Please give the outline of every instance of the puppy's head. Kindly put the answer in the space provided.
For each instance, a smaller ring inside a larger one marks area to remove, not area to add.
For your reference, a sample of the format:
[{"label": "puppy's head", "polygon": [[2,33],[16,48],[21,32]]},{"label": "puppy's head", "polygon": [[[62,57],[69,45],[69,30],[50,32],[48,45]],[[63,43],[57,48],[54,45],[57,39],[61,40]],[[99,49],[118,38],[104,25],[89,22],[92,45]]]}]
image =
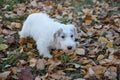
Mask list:
[{"label": "puppy's head", "polygon": [[67,51],[70,50],[74,50],[76,48],[75,37],[77,36],[77,32],[75,27],[73,26],[75,25],[66,25],[62,27],[54,34],[54,40],[56,44],[55,44],[57,49],[61,49],[66,51],[67,49]]}]

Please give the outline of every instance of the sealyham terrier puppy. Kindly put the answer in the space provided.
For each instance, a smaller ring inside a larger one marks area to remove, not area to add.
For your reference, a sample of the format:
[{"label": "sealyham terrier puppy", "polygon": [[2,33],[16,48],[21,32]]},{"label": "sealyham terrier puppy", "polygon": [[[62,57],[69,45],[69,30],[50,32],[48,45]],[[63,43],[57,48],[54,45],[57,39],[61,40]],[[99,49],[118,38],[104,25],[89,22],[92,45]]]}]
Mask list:
[{"label": "sealyham terrier puppy", "polygon": [[24,38],[29,37],[33,38],[36,42],[37,48],[39,52],[39,55],[42,55],[44,57],[52,58],[52,54],[51,56],[50,51],[52,49],[60,49],[64,51],[74,50],[76,48],[75,37],[77,33],[75,28],[74,25],[70,24],[63,24],[58,22],[53,19],[50,18],[47,14],[43,13],[34,13],[30,15],[29,15],[25,22],[24,23],[21,31],[19,32],[20,38]]}]

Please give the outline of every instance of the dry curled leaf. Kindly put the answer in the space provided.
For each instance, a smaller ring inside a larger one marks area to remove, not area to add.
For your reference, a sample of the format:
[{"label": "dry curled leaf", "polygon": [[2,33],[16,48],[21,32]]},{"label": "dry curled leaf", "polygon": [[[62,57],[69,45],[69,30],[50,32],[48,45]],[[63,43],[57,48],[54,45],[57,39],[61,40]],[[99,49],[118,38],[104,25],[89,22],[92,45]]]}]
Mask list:
[{"label": "dry curled leaf", "polygon": [[45,69],[45,62],[47,62],[43,59],[39,59],[36,64],[36,66],[37,70],[41,70]]},{"label": "dry curled leaf", "polygon": [[30,61],[30,66],[32,67],[36,67],[35,66],[37,62],[37,59],[35,58],[30,58],[29,63]]},{"label": "dry curled leaf", "polygon": [[11,26],[13,26],[15,28],[21,28],[22,27],[21,23],[13,22],[12,21]]},{"label": "dry curled leaf", "polygon": [[85,55],[85,50],[81,48],[77,48],[75,52],[79,55]]},{"label": "dry curled leaf", "polygon": [[0,78],[2,78],[2,80],[6,80],[8,76],[9,76],[11,72],[10,71],[6,71],[2,73],[0,73]]},{"label": "dry curled leaf", "polygon": [[98,62],[99,61],[102,60],[105,56],[101,54],[97,57]]},{"label": "dry curled leaf", "polygon": [[10,44],[15,42],[15,38],[13,36],[9,36],[8,38],[7,36],[6,43],[9,43]]},{"label": "dry curled leaf", "polygon": [[57,8],[58,10],[62,10],[62,5],[60,4],[58,4]]},{"label": "dry curled leaf", "polygon": [[19,40],[19,44],[22,45],[28,40],[26,38],[22,38]]},{"label": "dry curled leaf", "polygon": [[19,77],[19,80],[34,80],[34,76],[33,76],[31,71],[29,70],[31,69],[25,68],[23,69],[22,69],[18,77]]}]

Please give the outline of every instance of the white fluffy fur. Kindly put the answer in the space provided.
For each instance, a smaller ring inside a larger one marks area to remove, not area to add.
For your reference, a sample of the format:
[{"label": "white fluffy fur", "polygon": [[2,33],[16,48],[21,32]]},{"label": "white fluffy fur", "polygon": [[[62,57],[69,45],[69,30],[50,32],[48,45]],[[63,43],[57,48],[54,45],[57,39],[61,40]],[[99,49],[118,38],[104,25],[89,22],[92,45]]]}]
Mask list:
[{"label": "white fluffy fur", "polygon": [[[52,55],[50,53],[50,49],[54,48],[57,49],[68,50],[68,46],[71,46],[73,51],[74,48],[75,50],[75,45],[76,47],[74,40],[75,34],[76,34],[74,25],[70,24],[67,25],[63,24],[60,23],[55,21],[55,20],[50,18],[47,14],[43,13],[34,13],[30,15],[29,15],[25,22],[24,21],[23,27],[19,34],[20,34],[20,38],[31,37],[36,41],[37,48],[39,52],[39,54],[43,56],[44,57],[52,58]],[[64,38],[60,37],[62,36],[66,37]],[[73,34],[73,38],[72,36]]]}]

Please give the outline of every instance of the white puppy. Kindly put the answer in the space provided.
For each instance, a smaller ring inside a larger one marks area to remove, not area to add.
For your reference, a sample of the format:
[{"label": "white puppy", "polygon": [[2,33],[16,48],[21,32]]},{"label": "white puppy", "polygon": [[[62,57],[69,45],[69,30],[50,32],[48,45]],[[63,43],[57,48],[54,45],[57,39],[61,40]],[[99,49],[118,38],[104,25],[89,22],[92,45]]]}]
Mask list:
[{"label": "white puppy", "polygon": [[20,38],[32,37],[36,42],[38,51],[40,52],[38,53],[44,57],[52,58],[52,55],[50,53],[50,49],[55,49],[70,50],[74,50],[76,46],[75,41],[74,43],[76,33],[76,29],[75,29],[74,25],[70,24],[67,25],[63,24],[60,23],[55,21],[55,20],[50,18],[47,14],[43,13],[34,13],[30,15],[29,15],[25,22],[24,21],[23,27],[19,34],[20,36]]}]

